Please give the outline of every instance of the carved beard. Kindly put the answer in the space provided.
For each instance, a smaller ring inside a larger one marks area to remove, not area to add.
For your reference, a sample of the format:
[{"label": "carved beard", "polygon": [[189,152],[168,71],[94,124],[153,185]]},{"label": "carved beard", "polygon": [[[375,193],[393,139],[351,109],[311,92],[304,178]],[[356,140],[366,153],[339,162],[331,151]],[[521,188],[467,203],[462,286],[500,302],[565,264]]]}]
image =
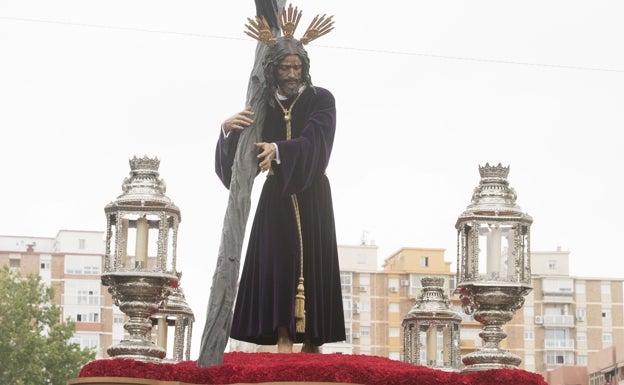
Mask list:
[{"label": "carved beard", "polygon": [[280,79],[279,82],[278,87],[280,94],[288,98],[294,97],[298,95],[301,85],[301,79],[294,77],[288,77],[290,78]]}]

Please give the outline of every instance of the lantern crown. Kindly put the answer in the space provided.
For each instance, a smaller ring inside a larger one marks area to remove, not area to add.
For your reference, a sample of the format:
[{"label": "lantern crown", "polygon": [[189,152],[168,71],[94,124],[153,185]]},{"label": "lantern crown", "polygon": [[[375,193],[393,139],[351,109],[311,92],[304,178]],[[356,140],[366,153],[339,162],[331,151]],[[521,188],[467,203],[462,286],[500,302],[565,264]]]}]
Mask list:
[{"label": "lantern crown", "polygon": [[108,205],[106,210],[117,210],[121,206],[127,206],[127,208],[152,207],[165,207],[179,214],[179,210],[177,208],[166,194],[166,184],[159,174],[160,160],[156,157],[149,157],[146,155],[142,157],[133,156],[129,161],[130,169],[129,176],[124,179],[122,183],[122,194],[118,196],[116,200]]},{"label": "lantern crown", "polygon": [[532,219],[529,215],[523,212],[516,202],[517,195],[515,189],[510,186],[507,178],[510,170],[510,166],[503,166],[500,162],[495,167],[486,162],[485,166],[479,166],[479,171],[481,178],[479,184],[473,191],[471,202],[464,213],[461,214],[455,227],[459,229],[459,223],[473,220],[477,218],[494,217],[499,217],[500,220],[513,218],[520,219],[524,222],[531,223]]},{"label": "lantern crown", "polygon": [[146,155],[141,158],[135,156],[129,160],[131,171],[137,172],[138,171],[158,172],[160,161],[158,158],[151,158]]},{"label": "lantern crown", "polygon": [[482,178],[498,178],[507,179],[509,172],[509,166],[505,167],[500,163],[496,166],[492,166],[488,163],[484,166],[479,166],[479,173]]}]

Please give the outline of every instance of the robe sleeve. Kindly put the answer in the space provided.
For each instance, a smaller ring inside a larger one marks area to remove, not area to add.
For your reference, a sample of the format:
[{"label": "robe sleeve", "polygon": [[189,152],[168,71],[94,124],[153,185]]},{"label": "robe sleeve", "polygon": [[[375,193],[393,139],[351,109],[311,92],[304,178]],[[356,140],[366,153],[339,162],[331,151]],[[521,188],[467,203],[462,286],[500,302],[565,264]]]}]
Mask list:
[{"label": "robe sleeve", "polygon": [[335,134],[336,122],[336,110],[334,96],[327,90],[316,86],[316,94],[311,100],[311,105],[306,109],[309,113],[300,136],[289,140],[275,142],[279,148],[280,160],[284,183],[284,194],[292,194],[306,190],[315,181],[324,175],[331,153]]},{"label": "robe sleeve", "polygon": [[232,168],[240,135],[240,131],[234,130],[225,138],[220,129],[219,138],[216,146],[215,157],[215,171],[225,187],[229,189],[232,175]]}]

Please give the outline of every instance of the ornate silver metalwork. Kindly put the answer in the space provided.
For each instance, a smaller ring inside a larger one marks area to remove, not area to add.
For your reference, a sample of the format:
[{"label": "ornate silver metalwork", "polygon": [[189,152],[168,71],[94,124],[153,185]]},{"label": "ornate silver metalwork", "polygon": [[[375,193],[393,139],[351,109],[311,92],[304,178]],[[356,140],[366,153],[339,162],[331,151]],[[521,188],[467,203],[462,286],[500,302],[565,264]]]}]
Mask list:
[{"label": "ornate silver metalwork", "polygon": [[[444,370],[453,371],[460,370],[460,330],[461,316],[450,309],[450,302],[443,289],[444,279],[440,277],[426,277],[421,280],[423,288],[416,302],[403,321],[404,334],[403,339],[403,361],[416,365],[422,365]],[[443,344],[437,344],[440,336]]]},{"label": "ornate silver metalwork", "polygon": [[[111,358],[126,358],[160,363],[166,354],[166,350],[154,344],[150,338],[152,327],[150,316],[156,313],[173,288],[178,286],[179,277],[176,271],[176,246],[178,225],[180,220],[180,211],[165,194],[166,186],[158,172],[160,161],[156,158],[143,157],[138,159],[136,156],[129,160],[131,170],[129,176],[122,183],[122,194],[106,206],[107,229],[105,265],[101,280],[111,294],[114,302],[129,318],[124,327],[130,336],[116,345],[109,347],[107,351]],[[155,245],[150,244],[150,235],[157,232]],[[134,253],[128,248],[135,245]],[[134,244],[130,235],[135,235]]]},{"label": "ornate silver metalwork", "polygon": [[148,337],[152,329],[152,325],[149,317],[157,311],[167,292],[167,288],[174,282],[168,274],[159,274],[155,272],[134,272],[127,271],[116,273],[110,273],[102,276],[103,284],[108,286],[115,303],[124,314],[128,315],[129,319],[124,326],[130,336],[119,343],[108,348],[107,352],[111,358],[124,358],[152,362],[159,362],[166,356],[166,351],[152,342]]},{"label": "ornate silver metalwork", "polygon": [[[190,360],[190,350],[193,324],[195,319],[193,311],[187,303],[182,288],[179,286],[175,288],[170,288],[170,293],[164,303],[152,317],[153,323],[158,325],[158,345],[166,349],[167,341],[167,331],[169,327],[173,327],[174,334],[173,345],[173,356],[166,361],[178,362],[185,360]],[[160,341],[161,337],[164,341]]]},{"label": "ornate silver metalwork", "polygon": [[500,348],[500,343],[507,335],[501,327],[512,319],[517,309],[521,308],[524,303],[524,298],[532,289],[524,284],[496,282],[476,282],[472,284],[463,282],[458,288],[458,292],[462,301],[462,305],[467,314],[473,314],[475,320],[484,325],[482,332],[478,334],[484,341],[483,347],[479,350],[466,355],[462,360],[465,366],[464,371],[484,370],[502,368],[517,368],[521,362],[520,357],[506,350]]},{"label": "ornate silver metalwork", "polygon": [[515,368],[521,363],[521,359],[513,353],[500,348],[500,341],[507,337],[501,326],[511,320],[516,310],[522,307],[526,295],[531,291],[530,246],[530,227],[533,218],[523,212],[516,203],[516,193],[507,180],[509,168],[499,164],[495,166],[486,165],[479,168],[481,179],[478,187],[474,190],[471,203],[459,217],[455,226],[458,232],[457,283],[456,293],[460,296],[463,309],[467,314],[472,314],[477,321],[484,325],[483,331],[479,334],[484,341],[483,349],[467,354],[462,360],[465,365],[464,371],[483,370],[501,368]]}]

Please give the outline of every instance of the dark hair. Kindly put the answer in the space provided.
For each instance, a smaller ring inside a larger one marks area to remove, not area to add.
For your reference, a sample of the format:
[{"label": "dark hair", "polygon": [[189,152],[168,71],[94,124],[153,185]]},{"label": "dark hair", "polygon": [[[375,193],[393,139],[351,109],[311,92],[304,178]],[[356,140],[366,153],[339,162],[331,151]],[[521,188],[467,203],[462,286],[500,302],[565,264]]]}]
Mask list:
[{"label": "dark hair", "polygon": [[277,67],[286,56],[294,54],[299,56],[303,64],[301,76],[302,83],[307,87],[312,85],[310,74],[309,75],[310,61],[307,52],[300,41],[295,39],[286,39],[279,37],[276,44],[269,48],[263,64],[265,80],[265,86],[264,90],[266,99],[273,105],[273,98],[278,86],[277,81]]}]

